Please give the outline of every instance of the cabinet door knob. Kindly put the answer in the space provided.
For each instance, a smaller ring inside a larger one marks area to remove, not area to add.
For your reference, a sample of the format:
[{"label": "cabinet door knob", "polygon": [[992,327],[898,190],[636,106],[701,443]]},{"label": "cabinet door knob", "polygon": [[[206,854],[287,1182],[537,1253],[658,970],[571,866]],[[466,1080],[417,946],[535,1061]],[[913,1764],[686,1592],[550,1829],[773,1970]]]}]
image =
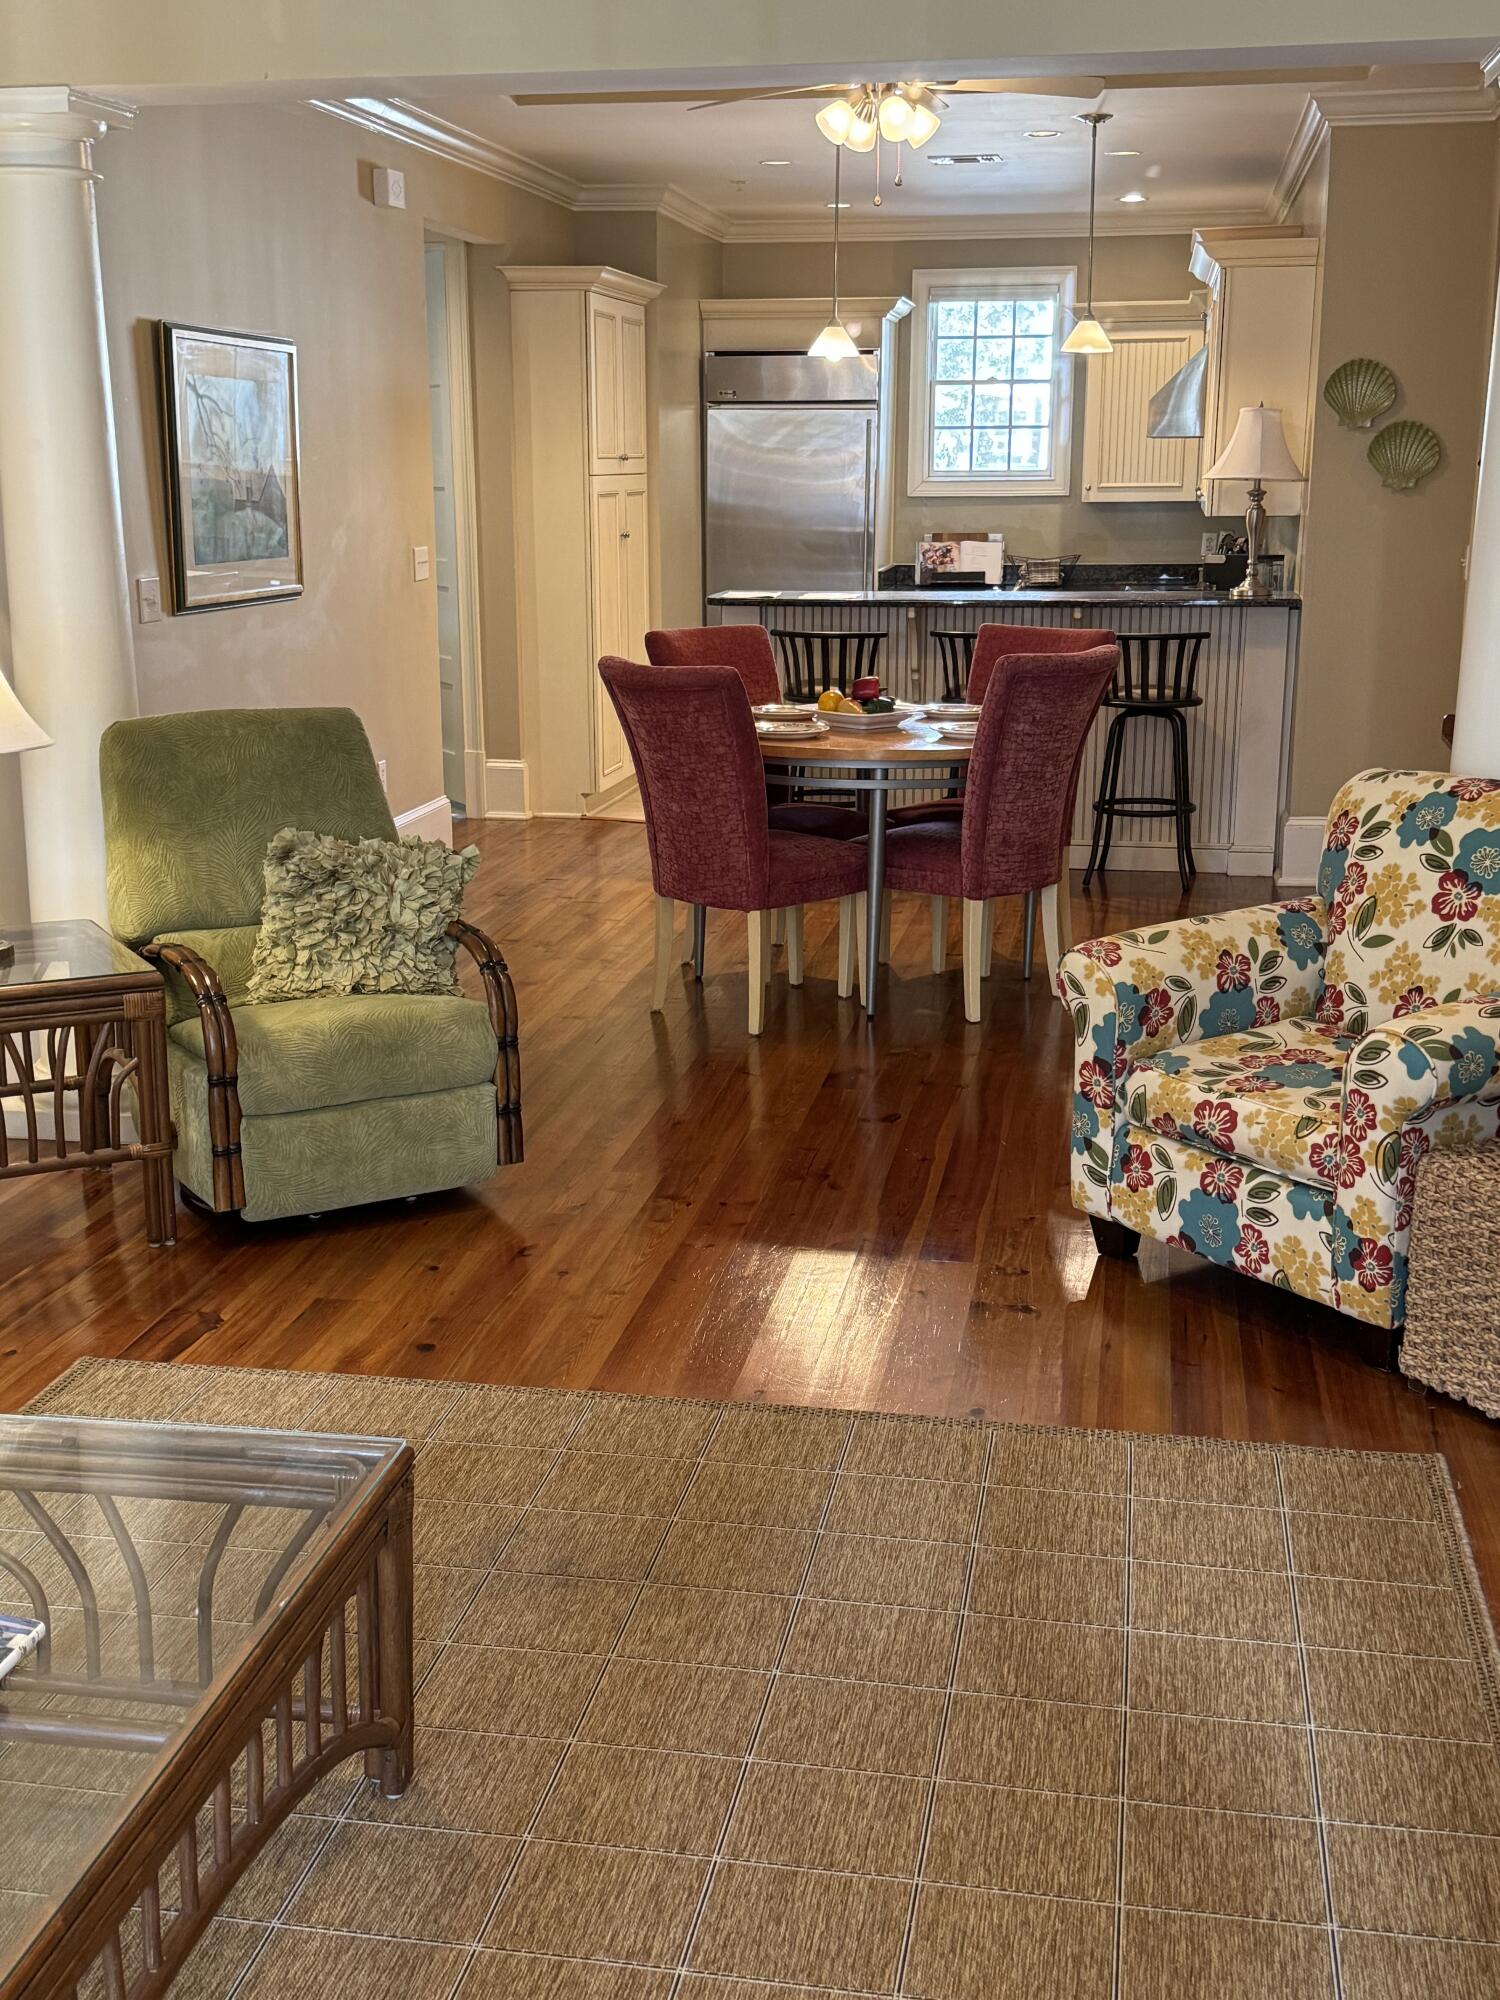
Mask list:
[{"label": "cabinet door knob", "polygon": [[627,462],[629,458],[629,452],[623,452],[618,455],[619,462]]},{"label": "cabinet door knob", "polygon": [[631,531],[627,530],[623,530],[620,534],[620,539],[627,539],[631,538]]}]

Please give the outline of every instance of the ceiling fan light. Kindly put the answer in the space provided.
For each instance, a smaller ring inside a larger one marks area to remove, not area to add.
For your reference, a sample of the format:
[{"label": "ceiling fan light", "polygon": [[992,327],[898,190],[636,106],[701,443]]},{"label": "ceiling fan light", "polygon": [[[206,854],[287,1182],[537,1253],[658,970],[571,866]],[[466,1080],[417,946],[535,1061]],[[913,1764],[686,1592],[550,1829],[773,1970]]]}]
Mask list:
[{"label": "ceiling fan light", "polygon": [[1070,354],[1105,354],[1113,351],[1113,344],[1098,321],[1090,315],[1079,319],[1061,344],[1061,351]]},{"label": "ceiling fan light", "polygon": [[863,105],[852,110],[849,128],[843,143],[851,152],[866,153],[872,151],[880,134],[878,115],[873,104]]},{"label": "ceiling fan light", "polygon": [[808,350],[809,356],[830,359],[845,359],[857,357],[859,352],[857,345],[840,319],[834,318],[824,327],[811,344]]},{"label": "ceiling fan light", "polygon": [[917,108],[903,93],[895,92],[884,95],[879,103],[878,122],[881,135],[889,143],[899,143],[906,139]]},{"label": "ceiling fan light", "polygon": [[916,149],[922,148],[936,133],[942,122],[939,116],[925,102],[912,105],[912,115],[904,135],[905,143]]},{"label": "ceiling fan light", "polygon": [[853,106],[845,99],[840,98],[831,101],[816,113],[815,122],[818,128],[833,145],[844,145],[854,117]]}]

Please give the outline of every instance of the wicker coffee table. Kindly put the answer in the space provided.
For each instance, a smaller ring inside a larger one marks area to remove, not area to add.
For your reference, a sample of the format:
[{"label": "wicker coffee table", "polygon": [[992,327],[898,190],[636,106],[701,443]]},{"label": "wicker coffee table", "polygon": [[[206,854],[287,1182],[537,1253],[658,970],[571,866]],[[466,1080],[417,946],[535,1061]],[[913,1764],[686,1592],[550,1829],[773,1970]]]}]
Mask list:
[{"label": "wicker coffee table", "polygon": [[152,2000],[164,1992],[225,1895],[300,1799],[332,1766],[358,1753],[386,1797],[403,1792],[412,1767],[412,1451],[399,1441],[21,1415],[0,1419],[0,1593],[8,1613],[32,1613],[49,1627],[45,1645],[0,1688],[0,2000],[55,2000],[83,1991],[113,2000]]}]

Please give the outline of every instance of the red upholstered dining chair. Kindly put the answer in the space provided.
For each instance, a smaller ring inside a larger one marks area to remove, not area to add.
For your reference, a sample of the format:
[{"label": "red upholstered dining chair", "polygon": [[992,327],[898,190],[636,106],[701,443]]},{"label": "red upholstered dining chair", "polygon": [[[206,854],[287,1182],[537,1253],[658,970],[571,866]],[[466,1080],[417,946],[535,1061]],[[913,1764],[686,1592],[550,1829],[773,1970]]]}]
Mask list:
[{"label": "red upholstered dining chair", "polygon": [[721,665],[684,667],[671,673],[606,656],[597,666],[626,736],[641,791],[656,899],[656,948],[652,1011],[663,1009],[672,965],[676,902],[746,913],[749,937],[749,1032],[761,1032],[771,961],[771,914],[788,911],[788,975],[792,985],[803,983],[802,908],[807,902],[840,899],[839,992],[845,998],[853,990],[855,900],[866,883],[864,847],[803,832],[773,829],[769,823],[763,765],[745,688],[733,668]]},{"label": "red upholstered dining chair", "polygon": [[[991,678],[1000,660],[1022,652],[1033,656],[1070,655],[1117,643],[1113,629],[1057,627],[988,623],[981,625],[976,636],[966,690],[967,702],[981,704]],[[923,801],[888,811],[888,827],[919,825],[938,820],[960,820],[963,808],[962,788],[949,797]],[[1027,895],[1023,917],[1026,975],[1030,976],[1036,909],[1035,894]],[[946,955],[946,935],[940,910],[934,905],[933,970],[942,972]]]},{"label": "red upholstered dining chair", "polygon": [[[751,705],[780,702],[782,695],[769,633],[759,624],[649,631],[644,638],[649,662],[658,667],[728,665],[742,680]],[[770,823],[773,829],[809,833],[837,839],[857,839],[868,831],[864,813],[834,804],[788,801],[783,786],[769,787]]]},{"label": "red upholstered dining chair", "polygon": [[1058,896],[1084,743],[1120,660],[1113,642],[1080,652],[1050,651],[1007,655],[995,663],[987,679],[961,814],[902,827],[888,833],[885,878],[892,890],[926,892],[934,903],[935,970],[942,969],[935,943],[945,935],[946,898],[963,899],[964,1012],[969,1022],[980,1019],[981,980],[988,970],[989,906],[997,896],[1040,894],[1049,971],[1055,988],[1059,955],[1069,941],[1060,937]]}]

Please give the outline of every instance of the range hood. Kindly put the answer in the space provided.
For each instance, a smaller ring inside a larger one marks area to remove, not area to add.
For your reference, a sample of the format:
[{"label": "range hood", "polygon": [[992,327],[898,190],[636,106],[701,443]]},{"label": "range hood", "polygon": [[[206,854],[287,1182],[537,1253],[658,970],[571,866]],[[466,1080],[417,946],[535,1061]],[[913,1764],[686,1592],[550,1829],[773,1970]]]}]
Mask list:
[{"label": "range hood", "polygon": [[1153,439],[1202,438],[1205,424],[1208,351],[1205,343],[1151,397],[1148,408],[1147,435]]}]

